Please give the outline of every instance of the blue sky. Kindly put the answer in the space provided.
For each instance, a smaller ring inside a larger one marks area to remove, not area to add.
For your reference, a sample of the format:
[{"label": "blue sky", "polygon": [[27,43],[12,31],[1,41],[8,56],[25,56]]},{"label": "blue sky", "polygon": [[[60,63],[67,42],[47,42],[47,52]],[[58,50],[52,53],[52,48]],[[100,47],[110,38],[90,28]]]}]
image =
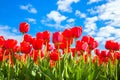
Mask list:
[{"label": "blue sky", "polygon": [[85,35],[91,35],[98,41],[99,41],[101,47],[105,42],[105,41],[109,39],[113,39],[120,42],[120,4],[119,6],[120,0],[0,0],[0,35],[2,35],[6,38],[13,38],[18,40],[19,41],[21,37],[21,35],[18,29],[19,27],[19,23],[22,22],[26,21],[27,22],[30,24],[30,28],[29,35],[30,33],[33,37],[38,32],[48,30],[52,32],[52,33],[58,31],[62,31],[67,28],[69,28],[75,26],[83,26],[83,32],[82,36]]}]

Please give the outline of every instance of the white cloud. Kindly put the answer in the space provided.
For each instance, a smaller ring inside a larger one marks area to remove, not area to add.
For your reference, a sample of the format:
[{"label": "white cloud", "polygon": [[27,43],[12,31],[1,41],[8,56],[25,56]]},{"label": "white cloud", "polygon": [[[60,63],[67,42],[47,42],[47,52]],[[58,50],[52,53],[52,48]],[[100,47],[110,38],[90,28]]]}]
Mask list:
[{"label": "white cloud", "polygon": [[76,10],[75,13],[75,15],[80,17],[81,18],[86,18],[86,14],[82,13],[78,10]]},{"label": "white cloud", "polygon": [[57,4],[58,6],[58,10],[65,12],[72,12],[72,8],[71,5],[72,3],[76,3],[80,1],[78,0],[58,0]]},{"label": "white cloud", "polygon": [[28,11],[30,13],[36,14],[37,12],[37,10],[30,4],[26,4],[28,5],[22,5],[21,4],[20,9]]},{"label": "white cloud", "polygon": [[120,41],[120,29],[118,28],[117,28],[110,26],[104,26],[106,27],[101,27],[97,33],[95,39],[96,37],[98,41],[104,43],[105,43],[105,41],[110,39],[118,41],[119,39]]},{"label": "white cloud", "polygon": [[[75,23],[75,19],[73,18],[68,18],[67,20],[67,17],[61,14],[57,11],[51,11],[50,13],[45,16],[47,17],[42,20],[41,19],[41,23],[45,25],[46,26],[50,27],[54,27],[54,28],[59,30],[60,29],[64,29],[73,27]],[[67,23],[66,24],[62,24],[63,21]]]},{"label": "white cloud", "polygon": [[[92,17],[88,19],[89,18],[86,18],[85,25],[85,31],[89,34],[93,32],[95,32],[94,35],[95,39],[99,41],[100,43],[104,44],[106,40],[111,39],[115,40],[116,41],[120,41],[120,17],[119,19],[120,13],[120,4],[119,6],[120,0],[108,0],[107,3],[105,3],[99,6],[95,6],[94,8],[88,10],[88,12],[91,12]],[[97,27],[98,25],[98,29]]]},{"label": "white cloud", "polygon": [[36,24],[36,19],[32,18],[26,18],[27,21],[31,23]]},{"label": "white cloud", "polygon": [[66,21],[69,23],[74,23],[75,21],[75,19],[73,18],[71,18]]},{"label": "white cloud", "polygon": [[103,0],[88,0],[90,1],[86,4],[90,4],[102,1]]},{"label": "white cloud", "polygon": [[10,27],[6,25],[5,24],[3,28],[3,25],[0,25],[0,30],[6,30],[10,29]]},{"label": "white cloud", "polygon": [[14,39],[18,41],[19,44],[22,39],[22,35],[18,35],[18,30],[16,35],[16,29],[12,28],[7,25],[0,25],[0,36],[4,36],[5,39]]},{"label": "white cloud", "polygon": [[[57,11],[51,11],[50,13],[45,16],[47,17],[42,20],[41,19],[41,23],[49,27],[54,27],[54,28],[59,30],[60,29],[64,29],[69,28],[74,26],[75,19],[73,18],[68,18],[67,20],[67,17],[61,14]],[[67,24],[62,24],[63,21],[67,22],[65,23]],[[54,21],[54,22],[53,23],[53,21]]]},{"label": "white cloud", "polygon": [[105,38],[103,37],[98,36],[94,38],[96,39],[94,40],[98,40],[96,41],[101,42],[105,40]]},{"label": "white cloud", "polygon": [[88,9],[88,11],[92,14],[97,14],[99,19],[100,20],[105,21],[106,26],[107,25],[120,27],[120,23],[118,22],[120,22],[120,18],[117,16],[120,16],[120,4],[119,6],[120,0],[107,0],[109,1],[105,4],[103,4],[99,6],[97,6],[91,9]]},{"label": "white cloud", "polygon": [[94,32],[97,28],[96,22],[98,19],[98,17],[96,16],[90,18],[86,18],[85,24],[85,28],[84,31],[91,35],[94,35],[96,33]]},{"label": "white cloud", "polygon": [[56,29],[60,30],[61,29],[71,28],[73,25],[72,24],[68,24],[62,25],[58,24],[54,23],[56,24],[45,23],[46,26],[53,27]]},{"label": "white cloud", "polygon": [[120,18],[117,16],[120,16],[120,4],[119,6],[120,0],[111,0],[106,4],[104,4],[100,6],[98,6],[97,11],[99,15],[99,19],[103,20],[104,21],[109,20],[109,23],[107,25],[115,26],[119,26],[120,28]]},{"label": "white cloud", "polygon": [[63,15],[62,15],[57,11],[52,11],[48,14],[47,15],[47,16],[49,20],[53,20],[58,24],[59,24],[63,21],[66,20],[67,17]]},{"label": "white cloud", "polygon": [[14,28],[12,30],[13,33],[18,33],[18,30]]},{"label": "white cloud", "polygon": [[97,36],[110,37],[112,33],[113,34],[114,34],[116,29],[115,28],[110,26],[105,26],[107,27],[101,27],[98,33],[97,32]]}]

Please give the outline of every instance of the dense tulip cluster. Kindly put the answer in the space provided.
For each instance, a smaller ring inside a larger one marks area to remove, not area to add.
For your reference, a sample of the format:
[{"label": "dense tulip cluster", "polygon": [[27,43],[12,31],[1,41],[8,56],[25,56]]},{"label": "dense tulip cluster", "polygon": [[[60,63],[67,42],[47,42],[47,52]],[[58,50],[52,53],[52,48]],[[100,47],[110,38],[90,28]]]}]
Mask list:
[{"label": "dense tulip cluster", "polygon": [[[106,41],[105,46],[106,50],[101,50],[96,47],[98,47],[98,43],[91,35],[83,36],[80,41],[79,39],[82,34],[82,28],[81,26],[77,26],[70,28],[66,29],[62,32],[59,31],[52,34],[48,31],[47,30],[43,32],[37,32],[35,37],[33,37],[29,34],[26,33],[29,31],[30,25],[25,22],[21,22],[19,26],[19,31],[23,34],[23,38],[19,45],[17,44],[17,40],[11,39],[5,39],[4,36],[0,36],[0,75],[0,79],[17,80],[23,79],[28,80],[39,80],[37,79],[46,80],[96,80],[107,80],[105,79],[112,80],[116,80],[120,79],[120,74],[118,73],[120,70],[120,43],[115,41],[111,40]],[[71,48],[72,44],[76,45],[72,47]],[[52,36],[52,40],[49,38]],[[51,41],[53,42],[52,44]]]}]

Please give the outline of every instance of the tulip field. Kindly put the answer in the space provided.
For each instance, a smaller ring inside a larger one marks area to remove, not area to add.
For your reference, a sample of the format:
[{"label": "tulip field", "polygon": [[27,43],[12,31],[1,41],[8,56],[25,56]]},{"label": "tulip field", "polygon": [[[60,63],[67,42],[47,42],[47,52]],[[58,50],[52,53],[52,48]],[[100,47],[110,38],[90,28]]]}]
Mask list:
[{"label": "tulip field", "polygon": [[35,37],[34,37],[27,33],[30,29],[30,25],[29,24],[25,22],[21,22],[18,28],[21,33],[22,40],[21,41],[19,45],[17,40],[13,39],[5,39],[4,36],[0,35],[0,80],[120,80],[120,42],[117,42],[113,40],[107,40],[104,45],[105,49],[103,50],[102,50],[98,48],[99,44],[92,36],[88,35],[83,36],[82,33],[82,26],[75,26],[71,28],[65,29],[63,32],[57,31],[53,33],[49,32],[50,31],[37,32]]}]

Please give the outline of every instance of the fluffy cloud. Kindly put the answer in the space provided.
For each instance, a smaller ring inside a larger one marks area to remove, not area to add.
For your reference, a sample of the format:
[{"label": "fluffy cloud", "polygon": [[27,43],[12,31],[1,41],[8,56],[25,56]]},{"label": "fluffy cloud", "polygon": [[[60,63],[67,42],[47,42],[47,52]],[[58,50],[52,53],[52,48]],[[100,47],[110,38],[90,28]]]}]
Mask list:
[{"label": "fluffy cloud", "polygon": [[107,22],[107,25],[115,26],[120,27],[120,18],[117,16],[120,16],[120,4],[119,6],[120,0],[109,0],[108,3],[102,5],[97,7],[97,11],[99,15],[99,17],[98,15],[99,19],[104,21],[109,20],[109,22]]},{"label": "fluffy cloud", "polygon": [[120,33],[120,29],[118,28],[117,28],[110,26],[106,26],[101,28],[100,28],[96,35],[96,37],[95,37],[98,41],[103,43],[104,44],[106,40],[112,39],[113,40],[120,41],[120,35],[119,37]]},{"label": "fluffy cloud", "polygon": [[73,18],[71,18],[66,21],[69,23],[74,23],[75,21],[75,19]]},{"label": "fluffy cloud", "polygon": [[20,9],[28,11],[30,13],[36,14],[37,12],[37,10],[30,4],[26,4],[28,5],[22,5],[21,4]]},{"label": "fluffy cloud", "polygon": [[32,18],[27,18],[24,20],[26,20],[31,23],[34,24],[36,24],[36,19]]},{"label": "fluffy cloud", "polygon": [[75,15],[80,17],[81,18],[86,18],[86,14],[82,13],[78,10],[76,10],[75,13]]},{"label": "fluffy cloud", "polygon": [[120,16],[120,12],[119,8],[120,10],[120,4],[119,6],[120,0],[108,0],[107,3],[103,4],[99,6],[95,6],[94,8],[89,10],[90,12],[91,10],[91,13],[92,17],[88,18],[86,18],[85,25],[85,30],[88,34],[93,33],[94,33],[95,39],[99,41],[99,42],[104,44],[106,40],[111,39],[116,40],[114,41],[119,41],[120,43],[120,18],[117,16]]},{"label": "fluffy cloud", "polygon": [[[69,28],[74,26],[75,19],[73,18],[68,18],[65,16],[61,14],[57,11],[51,11],[50,13],[45,16],[47,17],[42,20],[41,19],[41,23],[49,27],[53,27],[59,30],[60,29],[64,29]],[[67,23],[66,24],[62,24],[63,21]]]},{"label": "fluffy cloud", "polygon": [[58,10],[65,12],[72,12],[72,8],[71,5],[72,3],[76,3],[80,1],[78,0],[58,0],[57,4],[58,6]]},{"label": "fluffy cloud", "polygon": [[51,12],[47,14],[45,19],[41,20],[41,23],[47,26],[51,27],[55,27],[57,29],[61,28],[65,28],[65,27],[61,25],[61,22],[66,20],[67,18],[67,17],[61,14],[57,11],[51,11]]},{"label": "fluffy cloud", "polygon": [[102,1],[103,0],[88,0],[90,1],[86,4],[90,4]]},{"label": "fluffy cloud", "polygon": [[16,29],[14,28],[9,27],[11,26],[5,25],[0,25],[0,36],[4,36],[5,39],[14,39],[18,41],[19,44],[22,39],[22,36],[18,34],[17,35],[18,31],[17,32],[16,34]]},{"label": "fluffy cloud", "polygon": [[86,18],[85,24],[85,28],[84,31],[88,33],[90,35],[94,35],[95,33],[96,28],[97,30],[97,26],[96,22],[98,19],[98,17],[96,16],[90,18]]},{"label": "fluffy cloud", "polygon": [[57,23],[61,23],[62,21],[66,20],[67,17],[62,15],[57,11],[52,11],[48,14],[47,15],[47,16],[49,20],[53,20]]}]

